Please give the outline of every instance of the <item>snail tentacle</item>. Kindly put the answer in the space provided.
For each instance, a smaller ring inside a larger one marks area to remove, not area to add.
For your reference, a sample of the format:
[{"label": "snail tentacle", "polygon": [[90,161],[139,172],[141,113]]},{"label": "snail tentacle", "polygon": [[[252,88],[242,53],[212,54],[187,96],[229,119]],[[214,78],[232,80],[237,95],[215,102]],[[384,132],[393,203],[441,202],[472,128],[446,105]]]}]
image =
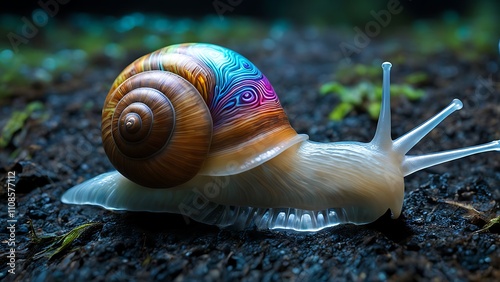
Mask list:
[{"label": "snail tentacle", "polygon": [[492,151],[500,151],[500,140],[496,140],[487,143],[463,148],[428,154],[422,155],[415,155],[417,156],[409,155],[405,156],[402,166],[404,175],[406,176],[423,169],[440,164],[458,159],[477,154]]},{"label": "snail tentacle", "polygon": [[475,154],[493,151],[500,151],[500,141],[493,141],[489,143],[453,150],[416,156],[406,155],[411,148],[412,148],[447,117],[455,111],[462,109],[463,104],[459,99],[455,99],[444,109],[419,126],[393,141],[391,140],[390,127],[391,124],[390,119],[390,70],[392,65],[388,62],[382,63],[383,73],[383,91],[382,102],[379,119],[375,136],[371,143],[374,144],[388,155],[394,154],[396,158],[402,158],[401,169],[405,177],[417,171],[436,165]]},{"label": "snail tentacle", "polygon": [[394,149],[398,154],[404,155],[429,133],[443,121],[443,120],[454,112],[461,109],[463,107],[463,103],[459,99],[454,99],[448,106],[439,113],[435,115],[422,124],[417,127],[413,129],[409,132],[398,138],[394,142]]},{"label": "snail tentacle", "polygon": [[391,125],[390,95],[390,70],[392,66],[391,62],[385,62],[382,64],[383,72],[383,76],[382,99],[376,131],[374,137],[371,142],[382,150],[392,150]]}]

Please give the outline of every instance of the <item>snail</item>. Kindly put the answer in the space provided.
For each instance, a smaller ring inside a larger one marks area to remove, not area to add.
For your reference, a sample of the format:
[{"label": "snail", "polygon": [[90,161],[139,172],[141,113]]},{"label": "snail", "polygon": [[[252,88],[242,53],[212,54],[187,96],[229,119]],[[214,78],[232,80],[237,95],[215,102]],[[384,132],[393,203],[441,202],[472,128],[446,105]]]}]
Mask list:
[{"label": "snail", "polygon": [[168,46],[140,58],[124,69],[114,82],[105,100],[102,112],[102,137],[104,150],[117,171],[108,172],[81,183],[65,192],[61,201],[70,204],[89,204],[117,210],[180,213],[200,222],[226,227],[245,228],[253,224],[259,229],[290,229],[302,231],[313,231],[343,223],[366,224],[376,220],[390,210],[392,219],[401,215],[404,195],[404,177],[425,168],[481,152],[500,151],[500,141],[459,149],[422,155],[407,155],[408,151],[450,114],[462,108],[462,103],[456,98],[443,110],[419,126],[395,140],[391,139],[390,87],[390,62],[383,62],[383,96],[375,137],[369,142],[344,142],[322,143],[309,141],[307,135],[298,133],[292,128],[273,88],[265,76],[248,60],[234,51],[211,44],[189,43]]}]

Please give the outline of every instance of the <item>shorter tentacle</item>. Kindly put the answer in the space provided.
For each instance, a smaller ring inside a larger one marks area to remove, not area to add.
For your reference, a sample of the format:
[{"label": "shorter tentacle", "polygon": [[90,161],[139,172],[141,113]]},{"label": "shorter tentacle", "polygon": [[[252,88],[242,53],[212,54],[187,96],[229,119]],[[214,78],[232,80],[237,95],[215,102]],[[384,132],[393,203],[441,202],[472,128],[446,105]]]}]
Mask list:
[{"label": "shorter tentacle", "polygon": [[449,105],[439,113],[435,115],[431,118],[419,126],[413,129],[409,132],[400,137],[393,142],[393,150],[403,156],[412,148],[424,137],[438,125],[447,117],[456,110],[460,110],[463,106],[462,102],[458,99],[454,99]]},{"label": "shorter tentacle", "polygon": [[410,175],[414,172],[436,165],[457,159],[480,153],[491,151],[500,151],[500,140],[496,140],[491,142],[479,145],[463,148],[452,150],[429,154],[418,156],[405,156],[403,161],[402,168],[404,176]]}]

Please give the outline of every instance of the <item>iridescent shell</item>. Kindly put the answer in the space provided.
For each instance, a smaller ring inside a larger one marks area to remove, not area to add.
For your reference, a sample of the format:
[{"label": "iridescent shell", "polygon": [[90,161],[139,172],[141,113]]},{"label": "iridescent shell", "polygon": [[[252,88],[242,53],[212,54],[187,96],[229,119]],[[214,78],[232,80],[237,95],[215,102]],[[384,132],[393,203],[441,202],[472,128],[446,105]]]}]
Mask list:
[{"label": "iridescent shell", "polygon": [[308,138],[298,134],[291,126],[275,92],[268,80],[254,64],[236,52],[219,46],[207,44],[180,44],[166,47],[139,58],[122,71],[113,84],[105,101],[102,116],[102,136],[105,150],[117,170],[133,181],[149,187],[171,187],[187,181],[197,174],[212,175],[228,175],[248,170],[268,160],[295,144]]}]

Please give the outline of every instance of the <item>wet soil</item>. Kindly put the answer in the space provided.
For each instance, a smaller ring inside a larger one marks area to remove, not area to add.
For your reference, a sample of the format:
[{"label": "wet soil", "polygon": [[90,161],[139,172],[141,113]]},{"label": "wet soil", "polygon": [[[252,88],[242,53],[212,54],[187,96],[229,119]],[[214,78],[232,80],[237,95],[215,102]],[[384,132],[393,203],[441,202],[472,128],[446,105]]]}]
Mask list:
[{"label": "wet soil", "polygon": [[[7,171],[16,171],[17,224],[16,235],[17,248],[16,275],[7,274],[7,245],[1,244],[0,268],[2,277],[9,281],[216,281],[224,280],[261,281],[348,281],[371,280],[410,281],[500,281],[500,230],[497,226],[483,232],[478,232],[489,219],[500,215],[500,154],[487,153],[452,162],[419,172],[406,178],[406,193],[402,215],[394,220],[387,214],[372,224],[358,226],[349,224],[336,226],[312,233],[223,229],[194,222],[179,215],[123,212],[110,212],[97,207],[64,205],[60,200],[62,193],[74,185],[99,174],[113,169],[103,151],[100,136],[100,117],[101,105],[114,78],[128,62],[112,63],[97,59],[85,74],[70,83],[57,83],[45,89],[36,99],[43,102],[48,117],[44,119],[31,118],[16,135],[9,146],[0,152],[0,178],[4,184]],[[351,55],[352,63],[375,64],[393,60],[392,81],[396,83],[409,73],[420,71],[429,74],[429,79],[418,87],[427,91],[424,98],[411,102],[403,98],[392,100],[393,138],[399,136],[443,108],[456,96],[464,102],[464,109],[450,117],[419,144],[411,153],[417,154],[466,146],[499,139],[500,104],[498,56],[482,54],[477,61],[464,61],[460,55],[447,52],[428,55],[421,53],[401,38],[400,47],[394,49],[394,42],[380,38],[375,39],[358,54]],[[337,46],[344,40],[332,31],[319,34],[306,29],[290,32],[272,42],[257,41],[226,46],[248,57],[263,71],[275,88],[294,128],[300,133],[310,134],[310,139],[321,142],[345,140],[370,141],[377,124],[362,110],[355,111],[339,122],[328,121],[328,114],[339,100],[333,95],[319,96],[320,84],[333,80],[339,65],[345,59]],[[51,258],[34,256],[48,245],[31,240],[28,219],[38,234],[62,234],[84,223],[100,222],[72,243],[70,247]],[[29,102],[26,95],[13,98],[2,105],[0,124],[4,124],[14,110],[21,109]],[[0,218],[7,218],[6,193],[2,190],[0,205]],[[480,214],[471,214],[451,201],[474,207]],[[2,241],[8,235],[2,232]]]}]

